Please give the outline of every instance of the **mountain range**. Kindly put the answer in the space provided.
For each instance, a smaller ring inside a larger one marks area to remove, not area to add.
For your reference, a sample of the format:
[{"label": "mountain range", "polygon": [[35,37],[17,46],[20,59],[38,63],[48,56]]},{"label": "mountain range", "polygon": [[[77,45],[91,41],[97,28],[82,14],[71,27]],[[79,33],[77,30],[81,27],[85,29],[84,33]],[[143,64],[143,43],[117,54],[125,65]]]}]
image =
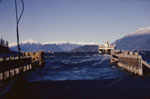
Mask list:
[{"label": "mountain range", "polygon": [[[82,46],[82,45],[71,43],[66,42],[60,43],[40,43],[31,39],[29,39],[21,43],[20,44],[21,51],[25,51],[23,52],[30,51],[37,51],[41,50],[47,52],[51,52],[49,51],[54,52],[61,52],[68,51],[66,52],[70,51],[75,48]],[[16,44],[11,44],[10,46],[10,50],[15,51],[17,51],[17,47]]]},{"label": "mountain range", "polygon": [[70,51],[73,52],[98,52],[98,45],[83,45],[85,46],[81,46]]},{"label": "mountain range", "polygon": [[127,35],[119,39],[114,42],[116,44],[116,48],[122,50],[145,50],[147,51],[148,50],[149,52],[150,48],[150,27],[146,27],[148,28],[143,28],[139,29],[134,32],[130,33]]},{"label": "mountain range", "polygon": [[[88,43],[84,42],[67,42],[63,41],[57,42],[50,42],[40,43],[31,39],[29,39],[25,40],[26,41],[20,43],[20,45],[21,51],[25,52],[30,51],[37,51],[41,50],[45,52],[89,52],[93,51],[92,52],[97,50],[97,47],[95,50],[95,47],[96,43],[92,42]],[[9,45],[11,51],[17,51],[18,47],[17,49],[17,44],[15,43]]]}]

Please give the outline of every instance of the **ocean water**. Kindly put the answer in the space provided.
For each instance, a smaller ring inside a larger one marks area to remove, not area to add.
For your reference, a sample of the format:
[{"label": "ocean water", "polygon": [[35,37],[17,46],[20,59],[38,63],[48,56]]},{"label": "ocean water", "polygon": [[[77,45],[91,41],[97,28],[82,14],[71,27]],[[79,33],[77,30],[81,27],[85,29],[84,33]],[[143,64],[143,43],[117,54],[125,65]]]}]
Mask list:
[{"label": "ocean water", "polygon": [[140,51],[139,53],[142,57],[143,60],[150,64],[150,51]]},{"label": "ocean water", "polygon": [[42,81],[58,81],[75,80],[91,80],[106,79],[110,79],[121,78],[126,76],[126,74],[120,71],[112,65],[110,65],[110,56],[108,55],[100,55],[96,53],[55,53],[51,54],[45,54],[45,61],[46,63],[44,67],[43,68],[35,69],[34,71],[25,73],[24,78],[24,80],[31,82]]}]

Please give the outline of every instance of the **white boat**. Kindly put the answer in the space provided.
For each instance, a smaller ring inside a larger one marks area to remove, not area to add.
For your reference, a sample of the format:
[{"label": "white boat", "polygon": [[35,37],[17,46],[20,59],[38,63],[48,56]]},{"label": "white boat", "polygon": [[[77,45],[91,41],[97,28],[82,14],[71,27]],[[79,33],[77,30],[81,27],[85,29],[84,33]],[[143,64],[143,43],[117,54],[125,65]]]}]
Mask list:
[{"label": "white boat", "polygon": [[113,51],[115,48],[115,44],[109,44],[108,40],[107,43],[103,45],[99,45],[98,53],[99,52],[101,54],[110,54],[112,49]]}]

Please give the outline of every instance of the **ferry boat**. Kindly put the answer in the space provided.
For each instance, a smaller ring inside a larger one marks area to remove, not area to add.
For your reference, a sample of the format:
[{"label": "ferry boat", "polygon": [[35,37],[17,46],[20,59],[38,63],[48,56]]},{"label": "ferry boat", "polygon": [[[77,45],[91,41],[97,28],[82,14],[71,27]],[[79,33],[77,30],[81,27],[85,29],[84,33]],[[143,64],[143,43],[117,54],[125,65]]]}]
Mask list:
[{"label": "ferry boat", "polygon": [[99,52],[101,54],[110,54],[111,52],[112,49],[113,51],[116,47],[115,48],[115,44],[109,44],[108,40],[107,43],[103,45],[99,45],[98,53]]}]

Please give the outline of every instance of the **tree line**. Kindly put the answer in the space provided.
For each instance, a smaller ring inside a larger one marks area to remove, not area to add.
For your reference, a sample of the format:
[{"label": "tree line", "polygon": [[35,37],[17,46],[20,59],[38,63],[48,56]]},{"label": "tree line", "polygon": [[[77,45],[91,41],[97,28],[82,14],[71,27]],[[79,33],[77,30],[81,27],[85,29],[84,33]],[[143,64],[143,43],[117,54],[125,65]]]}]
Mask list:
[{"label": "tree line", "polygon": [[5,41],[2,37],[0,40],[0,45],[3,46],[8,47],[8,41]]}]

